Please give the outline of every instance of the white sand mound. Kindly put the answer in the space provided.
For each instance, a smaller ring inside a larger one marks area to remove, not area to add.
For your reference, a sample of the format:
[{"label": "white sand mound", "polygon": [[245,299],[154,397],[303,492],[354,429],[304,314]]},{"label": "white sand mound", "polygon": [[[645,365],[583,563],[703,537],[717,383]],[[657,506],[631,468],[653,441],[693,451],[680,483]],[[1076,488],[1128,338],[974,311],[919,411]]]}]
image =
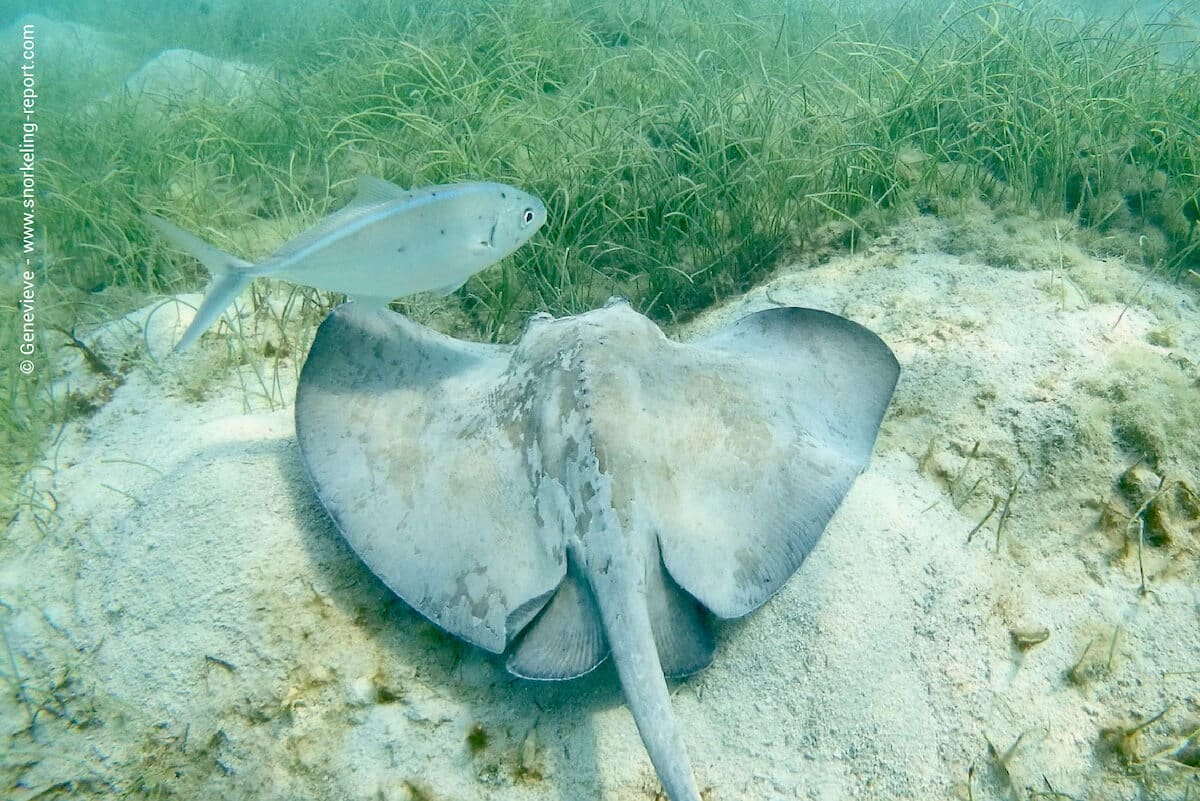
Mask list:
[{"label": "white sand mound", "polygon": [[[866,254],[787,274],[688,327],[686,334],[776,302],[825,308],[871,326],[893,347],[905,370],[873,459],[807,563],[776,598],[744,621],[718,626],[718,658],[709,670],[679,685],[673,697],[700,782],[710,801],[778,799],[984,799],[1021,797],[1111,799],[1176,796],[1199,757],[1189,733],[1200,725],[1197,567],[1199,450],[1200,312],[1186,294],[1048,240],[1023,272],[937,251],[950,240],[943,224],[925,221]],[[610,668],[566,685],[516,682],[492,658],[443,635],[397,600],[355,559],[320,511],[302,474],[289,408],[269,410],[250,366],[227,371],[205,392],[193,391],[181,376],[226,352],[211,336],[196,353],[158,368],[142,357],[136,316],[93,337],[96,353],[126,371],[95,390],[99,411],[67,427],[25,489],[31,499],[0,545],[0,628],[5,634],[4,675],[14,690],[0,697],[5,796],[25,800],[59,784],[83,798],[110,794],[241,799],[651,799],[656,781]],[[269,382],[290,399],[297,365],[284,361]],[[1136,531],[1126,521],[1144,503],[1143,594]],[[146,340],[170,336],[171,325],[153,320]]]},{"label": "white sand mound", "polygon": [[24,40],[32,41],[35,70],[33,74],[45,102],[52,102],[42,87],[52,83],[60,93],[63,86],[70,86],[71,96],[78,91],[91,98],[105,98],[115,92],[124,92],[146,110],[167,111],[181,102],[211,101],[226,102],[254,94],[269,77],[269,71],[261,67],[232,60],[224,60],[183,48],[167,49],[144,61],[129,52],[125,38],[78,23],[59,21],[37,14],[25,14],[0,31],[0,41],[12,43],[0,55],[0,66],[17,75],[24,60]]},{"label": "white sand mound", "polygon": [[125,90],[141,103],[165,106],[182,98],[193,100],[202,98],[223,101],[251,94],[268,73],[262,68],[239,62],[222,60],[187,49],[168,49],[154,56],[125,81]]}]

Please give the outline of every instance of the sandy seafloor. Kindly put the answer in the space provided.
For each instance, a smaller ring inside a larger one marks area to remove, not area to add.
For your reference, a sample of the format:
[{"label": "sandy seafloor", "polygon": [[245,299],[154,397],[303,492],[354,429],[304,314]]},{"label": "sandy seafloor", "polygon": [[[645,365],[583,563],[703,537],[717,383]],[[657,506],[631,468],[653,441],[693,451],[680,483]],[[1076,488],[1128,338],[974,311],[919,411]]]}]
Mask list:
[{"label": "sandy seafloor", "polygon": [[[776,597],[743,621],[717,625],[718,652],[712,668],[674,686],[673,703],[708,801],[787,799],[1114,799],[1196,797],[1200,711],[1200,593],[1196,579],[1200,516],[1200,314],[1195,293],[1058,241],[1048,223],[983,215],[966,224],[920,218],[858,254],[782,270],[767,284],[671,333],[682,338],[772,304],[805,305],[840,313],[873,329],[893,348],[904,370],[873,457],[811,557]],[[84,337],[99,357],[126,367],[121,381],[95,376],[73,350],[60,386],[95,400],[94,414],[67,425],[25,487],[31,502],[0,539],[0,621],[6,689],[0,698],[4,798],[407,799],[654,799],[658,785],[610,667],[564,685],[514,681],[498,660],[446,636],[394,598],[352,554],[314,500],[299,460],[290,405],[269,410],[250,365],[227,368],[227,334],[216,330],[185,356],[166,357],[185,307],[170,304],[103,326]],[[1126,522],[1147,501],[1142,559],[1149,591],[1141,592],[1136,527]],[[284,363],[275,394],[291,399],[297,365]],[[270,340],[272,327],[245,320],[251,346]],[[1021,476],[1016,491],[969,541],[968,535]]]}]

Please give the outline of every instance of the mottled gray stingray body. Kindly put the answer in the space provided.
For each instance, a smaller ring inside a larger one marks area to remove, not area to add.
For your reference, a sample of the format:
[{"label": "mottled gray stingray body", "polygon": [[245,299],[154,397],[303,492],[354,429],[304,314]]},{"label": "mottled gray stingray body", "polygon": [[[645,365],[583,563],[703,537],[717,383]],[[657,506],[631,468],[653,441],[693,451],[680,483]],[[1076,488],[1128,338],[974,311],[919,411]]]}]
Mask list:
[{"label": "mottled gray stingray body", "polygon": [[698,801],[699,796],[663,677],[685,675],[708,665],[714,650],[701,605],[724,619],[748,614],[776,592],[810,552],[856,476],[864,469],[900,370],[890,350],[869,330],[835,315],[801,308],[760,311],[690,344],[675,342],[621,300],[602,309],[569,318],[534,317],[514,347],[468,343],[445,337],[391,312],[347,304],[334,311],[321,327],[301,375],[296,408],[297,433],[304,462],[323,504],[360,557],[399,596],[445,630],[494,653],[509,651],[508,669],[532,679],[566,679],[590,672],[611,653],[627,702],[663,786],[673,801]]}]

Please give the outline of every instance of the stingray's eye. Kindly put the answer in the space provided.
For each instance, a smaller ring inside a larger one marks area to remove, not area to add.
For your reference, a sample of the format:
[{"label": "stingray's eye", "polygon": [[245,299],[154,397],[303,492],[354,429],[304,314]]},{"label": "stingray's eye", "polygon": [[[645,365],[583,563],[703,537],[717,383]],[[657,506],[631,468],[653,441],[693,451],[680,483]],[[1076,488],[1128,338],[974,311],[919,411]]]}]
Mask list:
[{"label": "stingray's eye", "polygon": [[532,223],[535,218],[535,213],[533,209],[528,207],[524,209],[522,216],[523,224],[528,225]]}]

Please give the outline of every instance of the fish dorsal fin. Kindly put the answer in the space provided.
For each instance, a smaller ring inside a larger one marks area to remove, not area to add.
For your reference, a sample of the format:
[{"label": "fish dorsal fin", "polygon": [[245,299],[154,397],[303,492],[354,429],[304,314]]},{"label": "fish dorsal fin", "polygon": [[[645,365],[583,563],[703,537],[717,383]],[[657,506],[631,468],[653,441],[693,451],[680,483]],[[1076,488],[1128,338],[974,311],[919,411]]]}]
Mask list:
[{"label": "fish dorsal fin", "polygon": [[356,195],[348,206],[373,205],[397,199],[406,195],[408,191],[394,184],[383,179],[371,176],[360,176],[357,181]]},{"label": "fish dorsal fin", "polygon": [[258,268],[263,272],[268,272],[281,261],[296,257],[311,248],[333,232],[348,225],[383,205],[407,196],[407,191],[385,180],[368,176],[358,178],[356,195],[346,206],[331,214],[311,228],[286,243]]}]

